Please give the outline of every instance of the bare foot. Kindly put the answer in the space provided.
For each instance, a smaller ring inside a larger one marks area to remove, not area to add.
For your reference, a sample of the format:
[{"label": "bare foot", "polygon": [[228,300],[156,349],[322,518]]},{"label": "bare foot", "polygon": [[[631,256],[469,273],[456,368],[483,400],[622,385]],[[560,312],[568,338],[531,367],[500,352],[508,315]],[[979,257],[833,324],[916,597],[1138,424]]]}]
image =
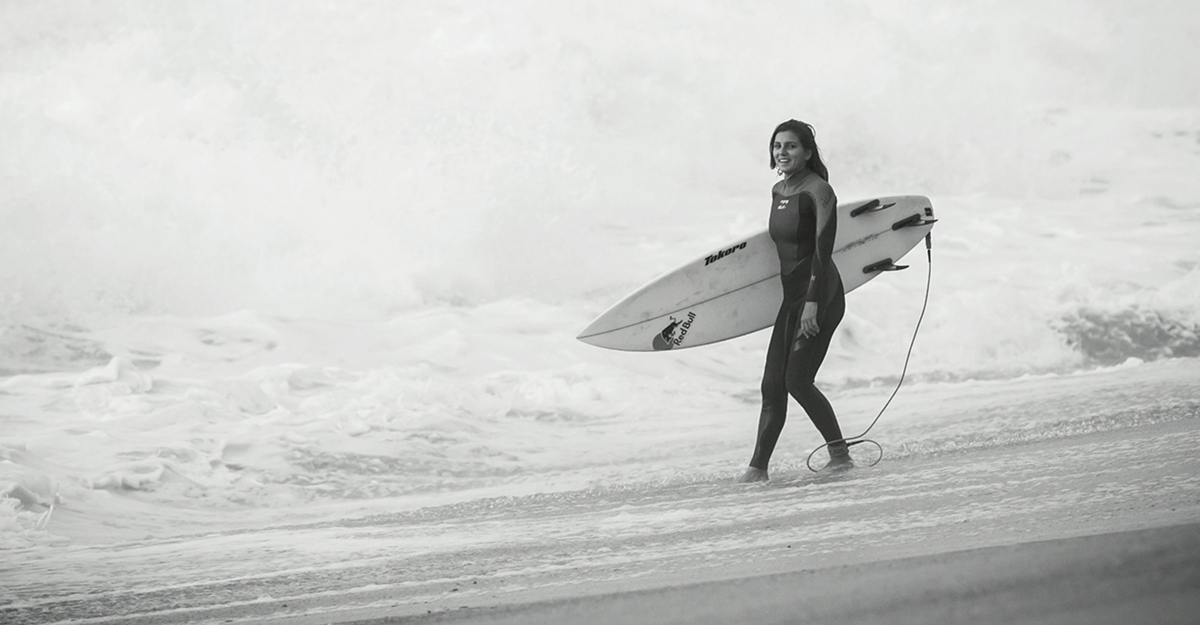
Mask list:
[{"label": "bare foot", "polygon": [[738,483],[747,483],[767,481],[769,479],[767,470],[753,467],[748,467],[742,475],[737,480]]}]

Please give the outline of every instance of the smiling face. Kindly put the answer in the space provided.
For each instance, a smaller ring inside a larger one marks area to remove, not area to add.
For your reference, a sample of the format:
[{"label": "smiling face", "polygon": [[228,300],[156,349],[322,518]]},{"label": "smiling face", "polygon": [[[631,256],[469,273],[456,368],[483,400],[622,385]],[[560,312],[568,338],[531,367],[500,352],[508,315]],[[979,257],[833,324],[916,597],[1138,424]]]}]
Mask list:
[{"label": "smiling face", "polygon": [[777,134],[773,140],[772,151],[777,167],[785,176],[800,170],[804,167],[811,156],[811,151],[802,146],[798,135],[794,131],[786,130]]}]

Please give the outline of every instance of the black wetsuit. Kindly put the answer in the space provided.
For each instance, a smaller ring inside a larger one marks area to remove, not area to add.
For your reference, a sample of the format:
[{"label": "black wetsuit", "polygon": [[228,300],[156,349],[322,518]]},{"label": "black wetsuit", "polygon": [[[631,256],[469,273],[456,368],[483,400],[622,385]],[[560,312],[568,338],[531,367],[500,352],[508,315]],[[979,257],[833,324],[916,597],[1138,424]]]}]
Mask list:
[{"label": "black wetsuit", "polygon": [[[769,230],[780,256],[784,300],[778,313],[768,348],[762,384],[763,401],[756,446],[750,466],[765,470],[786,420],[787,398],[789,392],[804,409],[827,442],[839,440],[842,435],[832,406],[814,384],[815,376],[827,352],[831,338],[845,311],[845,293],[840,277],[832,259],[836,229],[836,196],[827,182],[810,171],[805,173],[798,192],[782,196],[783,182],[774,188]],[[819,330],[815,336],[806,338],[798,333],[804,302],[817,302],[817,322]],[[818,205],[827,217],[818,229]]]}]

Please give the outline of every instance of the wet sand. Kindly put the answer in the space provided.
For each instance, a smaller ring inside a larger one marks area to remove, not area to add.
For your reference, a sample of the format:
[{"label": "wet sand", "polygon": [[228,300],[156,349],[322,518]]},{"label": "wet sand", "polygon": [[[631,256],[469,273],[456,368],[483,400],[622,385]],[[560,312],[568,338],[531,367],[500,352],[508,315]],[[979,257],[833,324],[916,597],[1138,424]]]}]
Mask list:
[{"label": "wet sand", "polygon": [[358,625],[425,623],[493,625],[587,623],[752,623],[935,624],[940,623],[1151,624],[1195,624],[1200,618],[1200,523],[1030,543],[721,581],[487,609],[462,610],[423,617],[370,618],[348,621]]}]

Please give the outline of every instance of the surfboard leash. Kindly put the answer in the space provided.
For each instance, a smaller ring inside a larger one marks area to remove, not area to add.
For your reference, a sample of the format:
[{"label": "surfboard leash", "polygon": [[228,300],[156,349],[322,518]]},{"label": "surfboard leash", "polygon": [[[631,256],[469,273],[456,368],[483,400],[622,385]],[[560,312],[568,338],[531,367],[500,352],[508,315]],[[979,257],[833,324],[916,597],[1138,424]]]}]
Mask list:
[{"label": "surfboard leash", "polygon": [[[879,450],[880,454],[878,458],[867,466],[874,466],[882,460],[883,448],[881,444],[873,440],[864,438],[878,422],[900,389],[904,381],[915,342],[928,305],[932,273],[931,232],[925,234],[925,244],[927,252],[927,281],[922,308],[913,333],[907,352],[899,381],[889,397],[877,415],[868,427],[859,435],[832,442],[846,442],[848,447],[868,443],[875,445]],[[819,472],[811,463],[812,457],[818,452],[828,447],[830,443],[825,443],[811,451],[806,460],[806,465],[811,472]]]}]

